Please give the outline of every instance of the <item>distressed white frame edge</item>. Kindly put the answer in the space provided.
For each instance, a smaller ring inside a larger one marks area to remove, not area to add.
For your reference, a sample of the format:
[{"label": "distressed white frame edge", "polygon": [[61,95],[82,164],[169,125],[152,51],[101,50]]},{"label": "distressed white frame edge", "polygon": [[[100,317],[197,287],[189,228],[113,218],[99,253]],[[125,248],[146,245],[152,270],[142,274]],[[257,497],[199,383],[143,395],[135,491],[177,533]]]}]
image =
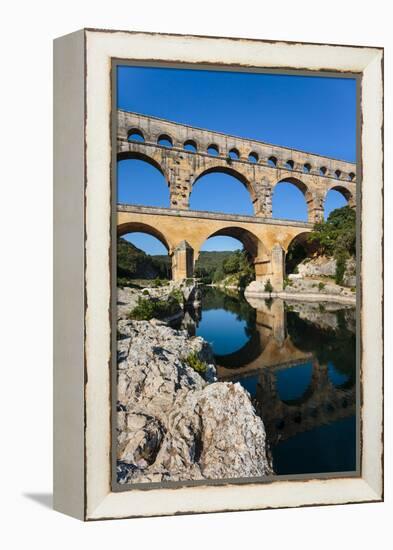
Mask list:
[{"label": "distressed white frame edge", "polygon": [[[382,163],[382,133],[383,111],[382,67],[383,51],[378,48],[302,44],[217,38],[86,30],[85,35],[86,61],[86,162],[85,225],[86,235],[85,266],[86,286],[85,353],[87,382],[85,388],[85,482],[86,486],[84,520],[254,509],[370,501],[380,501],[383,497],[382,389],[383,385],[382,348],[382,191],[383,182]],[[363,397],[362,408],[362,475],[358,478],[340,478],[238,485],[204,486],[112,492],[110,480],[110,334],[109,317],[110,295],[109,252],[110,242],[110,185],[111,141],[110,128],[111,94],[110,75],[112,58],[197,63],[211,63],[285,69],[340,70],[363,73],[361,105],[363,116],[362,137],[363,172],[362,195],[362,315],[368,322],[362,324],[363,355],[362,360]]]}]

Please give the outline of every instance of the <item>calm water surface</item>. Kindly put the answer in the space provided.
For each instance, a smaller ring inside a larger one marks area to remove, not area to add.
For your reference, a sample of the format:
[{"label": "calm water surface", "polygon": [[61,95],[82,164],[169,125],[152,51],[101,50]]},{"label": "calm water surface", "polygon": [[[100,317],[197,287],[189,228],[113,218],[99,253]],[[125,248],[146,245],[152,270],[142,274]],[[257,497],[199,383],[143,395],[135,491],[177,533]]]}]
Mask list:
[{"label": "calm water surface", "polygon": [[254,300],[251,305],[239,294],[226,294],[217,289],[205,288],[203,295],[201,317],[195,332],[212,344],[218,367],[218,379],[238,382],[250,393],[255,409],[264,421],[275,473],[279,475],[354,471],[356,467],[356,373],[355,348],[355,309],[332,304],[324,305],[300,303],[285,303],[281,300]]}]

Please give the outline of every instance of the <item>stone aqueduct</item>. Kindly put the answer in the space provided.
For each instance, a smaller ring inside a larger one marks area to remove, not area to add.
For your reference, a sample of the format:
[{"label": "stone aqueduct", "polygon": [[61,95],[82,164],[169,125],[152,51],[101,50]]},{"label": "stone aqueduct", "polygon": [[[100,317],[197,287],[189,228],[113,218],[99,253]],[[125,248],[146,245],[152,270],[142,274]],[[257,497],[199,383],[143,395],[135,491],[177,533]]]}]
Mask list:
[{"label": "stone aqueduct", "polygon": [[[314,223],[323,219],[324,203],[327,193],[333,189],[339,191],[347,200],[350,207],[356,207],[356,164],[252,140],[194,127],[140,114],[118,110],[117,139],[117,160],[139,159],[150,163],[162,173],[168,184],[170,195],[170,208],[143,207],[135,205],[118,205],[118,232],[120,236],[133,231],[142,231],[157,237],[166,247],[172,258],[172,277],[177,280],[192,276],[194,265],[202,245],[210,237],[220,235],[232,236],[240,240],[250,255],[255,265],[256,279],[262,281],[270,279],[275,289],[280,290],[283,284],[285,254],[294,238],[311,230]],[[188,208],[193,185],[203,176],[214,172],[223,172],[236,178],[247,188],[253,202],[254,216],[243,216],[193,211]],[[298,222],[272,219],[272,196],[276,184],[283,181],[292,183],[304,194],[308,210],[308,222]]]}]

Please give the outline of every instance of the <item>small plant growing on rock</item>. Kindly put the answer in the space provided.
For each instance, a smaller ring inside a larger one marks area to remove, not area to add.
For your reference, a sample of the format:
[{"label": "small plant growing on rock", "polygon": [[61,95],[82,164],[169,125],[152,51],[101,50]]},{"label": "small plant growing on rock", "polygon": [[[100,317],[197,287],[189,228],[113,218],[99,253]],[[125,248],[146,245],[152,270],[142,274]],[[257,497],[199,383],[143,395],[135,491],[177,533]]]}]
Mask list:
[{"label": "small plant growing on rock", "polygon": [[185,359],[185,363],[195,371],[201,375],[205,375],[207,371],[207,364],[199,358],[198,354],[195,351],[190,353],[189,354]]},{"label": "small plant growing on rock", "polygon": [[183,299],[183,294],[181,290],[177,288],[176,288],[171,291],[169,296],[176,300],[180,305],[182,305],[184,300]]},{"label": "small plant growing on rock", "polygon": [[336,256],[336,265],[335,282],[340,285],[343,284],[344,274],[345,274],[346,264],[347,254],[341,251],[336,253],[335,258]]},{"label": "small plant growing on rock", "polygon": [[165,286],[170,282],[166,279],[161,279],[157,277],[157,278],[153,280],[153,285],[156,287],[160,287]]},{"label": "small plant growing on rock", "polygon": [[284,280],[283,286],[284,290],[287,286],[291,286],[293,285],[293,281],[287,277],[285,277]]},{"label": "small plant growing on rock", "polygon": [[269,278],[265,283],[264,288],[265,292],[271,293],[273,290],[272,284],[271,283]]},{"label": "small plant growing on rock", "polygon": [[142,292],[143,295],[149,295],[149,291],[146,289],[145,288]]},{"label": "small plant growing on rock", "polygon": [[326,286],[325,283],[321,282],[320,283],[319,281],[318,286],[319,291],[322,291],[325,287]]}]

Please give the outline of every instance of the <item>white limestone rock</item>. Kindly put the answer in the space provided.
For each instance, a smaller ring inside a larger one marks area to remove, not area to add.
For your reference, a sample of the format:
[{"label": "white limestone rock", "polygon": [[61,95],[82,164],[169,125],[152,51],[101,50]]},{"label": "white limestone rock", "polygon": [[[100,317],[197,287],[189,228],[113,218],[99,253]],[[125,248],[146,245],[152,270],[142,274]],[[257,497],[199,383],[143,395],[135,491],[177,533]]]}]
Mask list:
[{"label": "white limestone rock", "polygon": [[134,321],[119,321],[118,362],[118,463],[117,470],[119,483],[231,478],[269,475],[273,471],[266,455],[266,438],[262,420],[256,415],[248,393],[238,384],[217,382],[209,383],[183,360],[192,352],[197,353],[201,360],[206,361],[211,371],[215,372],[211,348],[201,337],[188,338],[187,332],[174,330],[160,322]]}]

